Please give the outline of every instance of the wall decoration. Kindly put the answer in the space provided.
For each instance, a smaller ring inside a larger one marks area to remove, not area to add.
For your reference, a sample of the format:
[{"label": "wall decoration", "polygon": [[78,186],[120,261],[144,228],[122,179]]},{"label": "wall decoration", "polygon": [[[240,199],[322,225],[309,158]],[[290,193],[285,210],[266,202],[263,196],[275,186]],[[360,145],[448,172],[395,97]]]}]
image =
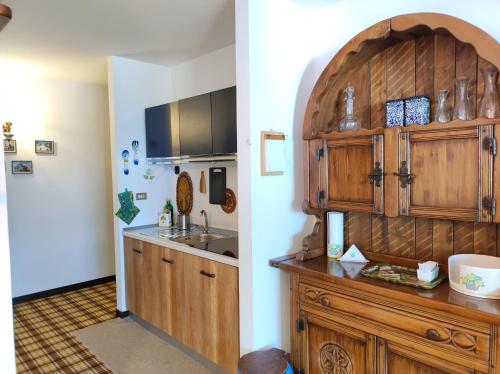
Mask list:
[{"label": "wall decoration", "polygon": [[199,185],[199,192],[205,194],[207,193],[206,185],[206,181],[204,171],[201,171],[201,173]]},{"label": "wall decoration", "polygon": [[150,182],[155,178],[155,174],[154,176],[152,168],[147,168],[143,176],[145,180]]},{"label": "wall decoration", "polygon": [[135,140],[133,141],[132,142],[132,148],[134,152],[133,162],[135,166],[139,164],[138,147],[139,149],[139,141]]},{"label": "wall decoration", "polygon": [[193,204],[193,191],[192,182],[190,177],[188,173],[184,171],[179,176],[177,180],[176,191],[176,201],[178,212],[181,214],[188,214],[191,212]]},{"label": "wall decoration", "polygon": [[124,174],[127,175],[129,174],[129,166],[128,162],[129,156],[129,151],[127,150],[123,150],[121,155],[124,163]]},{"label": "wall decoration", "polygon": [[138,207],[134,205],[134,201],[133,192],[125,188],[125,191],[118,194],[119,204],[120,202],[120,209],[114,214],[119,218],[129,225],[134,219],[140,211]]},{"label": "wall decoration", "polygon": [[12,161],[12,174],[32,174],[33,172],[33,166],[32,161]]},{"label": "wall decoration", "polygon": [[228,214],[232,213],[236,210],[237,201],[235,193],[231,189],[227,188],[226,189],[226,202],[223,204],[221,204],[221,207],[224,212]]},{"label": "wall decoration", "polygon": [[35,153],[40,154],[54,154],[55,152],[55,145],[54,141],[39,140],[35,140]]},{"label": "wall decoration", "polygon": [[3,134],[6,140],[7,139],[13,139],[11,138],[15,135],[11,133],[12,123],[10,122],[5,122],[2,127],[3,127]]},{"label": "wall decoration", "polygon": [[283,175],[285,164],[285,151],[284,144],[286,138],[284,132],[265,131],[261,131],[261,176],[276,176]]},{"label": "wall decoration", "polygon": [[4,153],[16,153],[17,151],[17,141],[13,139],[5,139],[3,140],[4,148]]}]

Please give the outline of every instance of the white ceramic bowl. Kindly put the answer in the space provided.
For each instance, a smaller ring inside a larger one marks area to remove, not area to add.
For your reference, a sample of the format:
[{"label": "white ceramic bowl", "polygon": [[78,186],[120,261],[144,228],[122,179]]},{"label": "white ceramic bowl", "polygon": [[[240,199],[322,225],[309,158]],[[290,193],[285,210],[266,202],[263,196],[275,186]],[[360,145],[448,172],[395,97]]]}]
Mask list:
[{"label": "white ceramic bowl", "polygon": [[483,298],[500,299],[500,258],[491,256],[470,254],[451,255],[448,260],[448,267],[450,287],[459,292],[469,295]]}]

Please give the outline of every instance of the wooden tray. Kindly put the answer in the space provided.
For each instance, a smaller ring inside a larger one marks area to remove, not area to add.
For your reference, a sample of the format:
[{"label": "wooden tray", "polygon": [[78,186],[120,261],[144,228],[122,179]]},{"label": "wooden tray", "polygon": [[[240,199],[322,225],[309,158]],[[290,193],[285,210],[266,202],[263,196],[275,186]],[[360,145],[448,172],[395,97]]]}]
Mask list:
[{"label": "wooden tray", "polygon": [[[441,272],[436,279],[431,282],[426,282],[418,280],[417,275],[416,269],[400,266],[383,263],[379,263],[361,270],[361,274],[367,277],[380,280],[386,281],[388,282],[426,289],[433,289],[441,283],[447,278],[447,274]],[[396,279],[387,277],[388,276],[379,275],[379,271],[381,267],[388,267],[396,273],[400,274],[400,279]]]}]

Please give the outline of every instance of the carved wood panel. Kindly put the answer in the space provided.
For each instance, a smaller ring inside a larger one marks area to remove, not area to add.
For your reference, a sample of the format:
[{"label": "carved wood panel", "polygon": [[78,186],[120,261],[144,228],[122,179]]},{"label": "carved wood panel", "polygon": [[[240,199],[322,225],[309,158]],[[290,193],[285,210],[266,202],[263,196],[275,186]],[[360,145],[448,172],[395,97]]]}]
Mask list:
[{"label": "carved wood panel", "polygon": [[369,363],[374,361],[376,357],[368,357],[368,354],[374,352],[374,349],[369,349],[369,345],[374,343],[367,340],[367,334],[361,332],[321,318],[310,314],[304,314],[303,317],[305,324],[305,332],[306,336],[303,340],[303,349],[308,353],[304,355],[306,360],[304,367],[306,374],[375,374]]}]

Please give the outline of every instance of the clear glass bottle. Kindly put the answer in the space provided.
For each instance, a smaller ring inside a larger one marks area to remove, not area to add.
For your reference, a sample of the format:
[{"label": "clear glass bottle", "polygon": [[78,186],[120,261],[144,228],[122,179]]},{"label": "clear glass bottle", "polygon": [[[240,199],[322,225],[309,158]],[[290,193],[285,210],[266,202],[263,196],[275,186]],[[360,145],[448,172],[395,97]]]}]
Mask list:
[{"label": "clear glass bottle", "polygon": [[497,84],[498,70],[493,66],[489,66],[485,68],[480,68],[483,75],[484,83],[484,90],[483,95],[480,101],[479,107],[479,111],[478,116],[483,117],[490,118],[494,118],[500,116],[499,99],[499,95],[496,82]]},{"label": "clear glass bottle", "polygon": [[451,117],[450,109],[447,103],[447,99],[449,94],[449,90],[439,90],[437,95],[436,102],[437,102],[436,106],[436,110],[434,120],[441,123],[446,123],[450,121]]},{"label": "clear glass bottle", "polygon": [[346,114],[344,118],[340,122],[339,129],[340,131],[353,130],[357,130],[361,128],[360,120],[354,115],[354,103],[355,99],[354,94],[354,89],[349,83],[347,87],[344,91],[345,92],[346,110]]},{"label": "clear glass bottle", "polygon": [[454,120],[458,119],[463,120],[469,120],[473,119],[472,117],[470,101],[469,90],[470,79],[465,77],[455,79],[455,102],[453,114],[453,118]]}]

